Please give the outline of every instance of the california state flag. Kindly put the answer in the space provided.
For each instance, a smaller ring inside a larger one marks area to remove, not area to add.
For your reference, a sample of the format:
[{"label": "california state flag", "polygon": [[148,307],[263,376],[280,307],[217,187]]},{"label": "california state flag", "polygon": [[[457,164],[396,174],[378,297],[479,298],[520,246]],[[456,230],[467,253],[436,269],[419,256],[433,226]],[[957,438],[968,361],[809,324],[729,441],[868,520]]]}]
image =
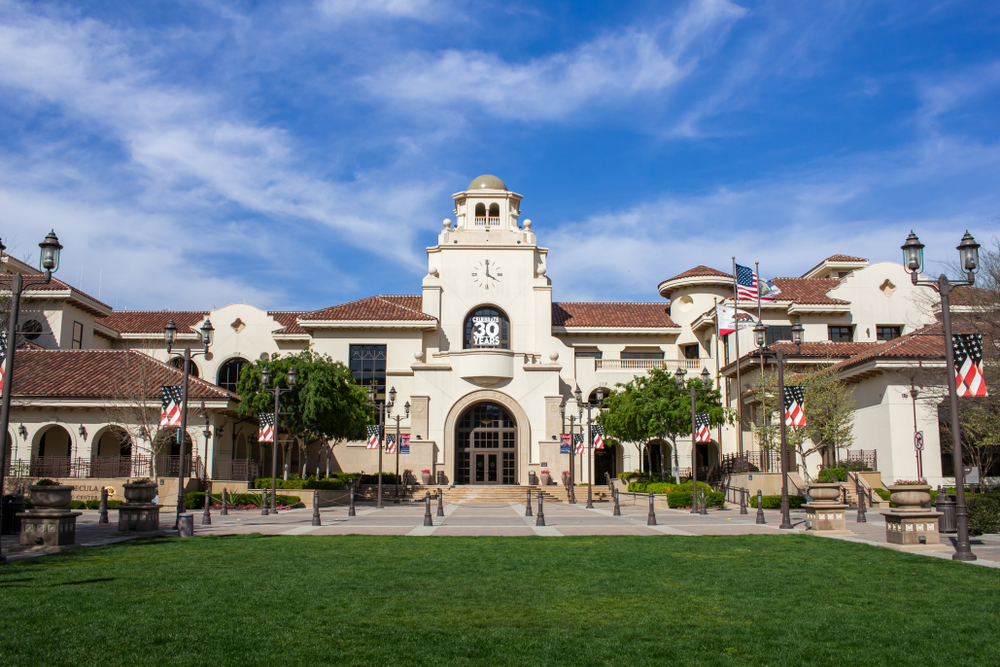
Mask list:
[{"label": "california state flag", "polygon": [[718,327],[718,335],[723,336],[733,333],[739,329],[745,329],[750,328],[756,325],[758,321],[754,316],[747,312],[730,307],[721,305],[716,305],[716,316]]}]

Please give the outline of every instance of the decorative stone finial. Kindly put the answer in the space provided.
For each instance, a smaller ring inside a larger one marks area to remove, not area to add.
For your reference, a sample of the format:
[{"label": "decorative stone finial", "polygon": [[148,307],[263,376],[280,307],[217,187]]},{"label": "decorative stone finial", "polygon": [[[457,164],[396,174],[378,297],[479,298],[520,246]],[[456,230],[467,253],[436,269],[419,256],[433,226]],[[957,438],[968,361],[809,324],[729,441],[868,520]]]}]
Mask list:
[{"label": "decorative stone finial", "polygon": [[523,223],[523,227],[527,230],[530,230],[532,225],[532,221],[529,219],[525,219]]},{"label": "decorative stone finial", "polygon": [[451,229],[452,223],[451,219],[445,218],[447,219],[444,219],[442,224],[445,229]]},{"label": "decorative stone finial", "polygon": [[551,351],[548,356],[552,362],[556,362],[557,361],[559,357],[559,353],[556,351]]},{"label": "decorative stone finial", "polygon": [[423,359],[424,355],[424,351],[422,349],[414,352],[414,359],[419,360]]}]

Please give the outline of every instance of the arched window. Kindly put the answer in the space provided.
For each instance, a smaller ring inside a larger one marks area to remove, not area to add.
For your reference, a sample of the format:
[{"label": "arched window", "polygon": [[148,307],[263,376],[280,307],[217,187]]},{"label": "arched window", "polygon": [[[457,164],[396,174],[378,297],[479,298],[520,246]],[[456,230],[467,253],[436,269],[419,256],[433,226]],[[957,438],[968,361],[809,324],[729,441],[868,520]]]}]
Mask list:
[{"label": "arched window", "polygon": [[506,315],[498,309],[488,307],[484,307],[475,310],[468,316],[465,323],[464,348],[487,348],[510,349],[509,342],[509,324]]},{"label": "arched window", "polygon": [[486,217],[486,209],[485,204],[481,203],[477,203],[475,209],[475,217]]},{"label": "arched window", "polygon": [[234,392],[237,392],[237,385],[241,371],[244,365],[249,362],[245,359],[237,357],[225,362],[219,369],[217,384],[224,389]]},{"label": "arched window", "polygon": [[[179,356],[171,358],[168,362],[169,365],[179,370],[183,371],[184,362],[184,358]],[[194,377],[199,377],[199,371],[196,363],[192,360],[189,366],[189,374]]]},{"label": "arched window", "polygon": [[498,218],[500,214],[499,211],[499,206],[496,202],[489,205],[489,212],[488,214],[490,218]]}]

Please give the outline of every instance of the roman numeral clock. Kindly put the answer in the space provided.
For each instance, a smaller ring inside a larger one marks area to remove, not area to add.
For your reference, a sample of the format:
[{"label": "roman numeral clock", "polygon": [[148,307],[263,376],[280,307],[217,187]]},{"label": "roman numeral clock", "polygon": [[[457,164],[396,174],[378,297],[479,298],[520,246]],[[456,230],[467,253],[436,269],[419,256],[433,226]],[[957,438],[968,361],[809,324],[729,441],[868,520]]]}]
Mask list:
[{"label": "roman numeral clock", "polygon": [[500,284],[503,275],[499,266],[494,262],[488,259],[484,259],[474,266],[471,273],[473,284],[480,288],[485,290],[496,289]]}]

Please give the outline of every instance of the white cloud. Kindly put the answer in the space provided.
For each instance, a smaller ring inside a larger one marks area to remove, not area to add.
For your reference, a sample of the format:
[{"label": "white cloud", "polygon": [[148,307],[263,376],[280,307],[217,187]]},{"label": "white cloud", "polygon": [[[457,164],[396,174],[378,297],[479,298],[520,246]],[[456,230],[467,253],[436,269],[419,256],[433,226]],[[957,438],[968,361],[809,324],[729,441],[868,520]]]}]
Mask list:
[{"label": "white cloud", "polygon": [[432,108],[473,103],[498,117],[525,120],[552,120],[561,118],[588,105],[614,105],[622,98],[649,92],[658,92],[677,84],[689,76],[702,58],[713,50],[730,26],[744,14],[745,10],[725,0],[694,0],[672,21],[647,32],[634,29],[600,37],[573,50],[532,60],[524,64],[507,62],[495,54],[473,51],[448,50],[434,56],[416,52],[402,61],[362,80],[372,94]]},{"label": "white cloud", "polygon": [[355,19],[378,15],[394,17],[422,18],[434,13],[435,5],[431,0],[321,0],[317,4],[322,13],[332,18],[339,19]]}]

